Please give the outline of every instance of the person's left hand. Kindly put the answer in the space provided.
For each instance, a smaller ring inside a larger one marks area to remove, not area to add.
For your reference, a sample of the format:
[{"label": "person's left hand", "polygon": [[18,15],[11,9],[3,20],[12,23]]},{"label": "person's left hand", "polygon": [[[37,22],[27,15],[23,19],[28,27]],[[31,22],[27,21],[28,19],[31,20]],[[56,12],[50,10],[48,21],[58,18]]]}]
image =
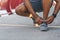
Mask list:
[{"label": "person's left hand", "polygon": [[52,16],[48,17],[47,20],[45,20],[47,24],[48,23],[49,24],[53,22],[54,21],[54,17]]}]

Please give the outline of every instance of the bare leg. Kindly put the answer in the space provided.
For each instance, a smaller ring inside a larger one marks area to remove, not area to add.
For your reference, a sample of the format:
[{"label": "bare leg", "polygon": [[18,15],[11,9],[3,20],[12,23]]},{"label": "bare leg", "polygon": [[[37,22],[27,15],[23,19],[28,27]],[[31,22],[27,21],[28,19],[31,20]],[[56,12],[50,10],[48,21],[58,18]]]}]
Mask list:
[{"label": "bare leg", "polygon": [[23,3],[21,4],[18,6],[17,6],[15,11],[16,13],[17,14],[21,16],[23,16],[28,17],[30,14],[24,4]]},{"label": "bare leg", "polygon": [[[24,4],[21,4],[15,8],[17,9],[15,10],[16,14],[21,15],[19,16],[31,17],[33,16],[28,10]],[[41,24],[42,22],[43,21],[37,22],[36,20],[38,19],[34,18],[35,20],[36,23]]]},{"label": "bare leg", "polygon": [[49,13],[52,2],[51,0],[43,0],[43,18],[45,21],[48,17],[48,13]]}]

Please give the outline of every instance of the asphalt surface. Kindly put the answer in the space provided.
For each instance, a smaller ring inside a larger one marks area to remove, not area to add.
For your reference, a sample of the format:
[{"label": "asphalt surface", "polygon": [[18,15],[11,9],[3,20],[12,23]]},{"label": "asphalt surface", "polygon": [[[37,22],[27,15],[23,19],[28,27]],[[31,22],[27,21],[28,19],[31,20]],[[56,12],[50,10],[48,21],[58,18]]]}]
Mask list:
[{"label": "asphalt surface", "polygon": [[59,28],[55,27],[49,27],[49,31],[45,31],[45,32],[39,30],[41,29],[37,28],[36,28],[31,25],[27,25],[29,26],[0,26],[0,40],[60,40],[60,26]]}]

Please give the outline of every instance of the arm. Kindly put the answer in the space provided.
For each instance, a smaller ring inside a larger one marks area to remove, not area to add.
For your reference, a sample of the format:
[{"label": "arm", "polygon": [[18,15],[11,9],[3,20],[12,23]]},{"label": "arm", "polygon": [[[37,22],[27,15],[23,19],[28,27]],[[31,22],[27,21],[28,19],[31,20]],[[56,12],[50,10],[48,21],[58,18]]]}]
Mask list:
[{"label": "arm", "polygon": [[47,20],[48,25],[49,24],[53,22],[54,19],[57,15],[60,9],[60,0],[54,0],[56,1],[56,5],[53,13],[52,16],[50,16]]},{"label": "arm", "polygon": [[37,18],[36,17],[36,13],[34,11],[30,2],[30,0],[24,0],[24,2],[30,13],[32,13],[33,17]]},{"label": "arm", "polygon": [[56,5],[53,13],[57,15],[60,9],[60,0],[54,0],[56,1]]},{"label": "arm", "polygon": [[36,22],[40,24],[42,23],[42,21],[41,17],[39,17],[33,9],[31,4],[30,1],[31,0],[24,0],[25,5],[30,13],[31,13]]}]

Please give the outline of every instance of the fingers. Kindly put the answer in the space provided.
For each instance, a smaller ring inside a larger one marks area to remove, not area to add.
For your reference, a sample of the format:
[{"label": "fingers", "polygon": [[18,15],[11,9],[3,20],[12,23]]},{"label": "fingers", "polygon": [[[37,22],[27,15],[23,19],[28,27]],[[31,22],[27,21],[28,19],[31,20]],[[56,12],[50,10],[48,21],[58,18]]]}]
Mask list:
[{"label": "fingers", "polygon": [[46,23],[48,23],[49,24],[53,22],[54,18],[55,17],[51,16],[46,20],[45,19]]},{"label": "fingers", "polygon": [[41,24],[43,20],[42,21],[42,17],[39,17],[35,18],[35,21],[40,25]]},{"label": "fingers", "polygon": [[54,16],[52,16],[48,17],[45,21],[42,17],[39,17],[35,18],[36,23],[40,24],[39,25],[43,23],[44,22],[46,22],[48,24],[52,23],[54,20]]}]

